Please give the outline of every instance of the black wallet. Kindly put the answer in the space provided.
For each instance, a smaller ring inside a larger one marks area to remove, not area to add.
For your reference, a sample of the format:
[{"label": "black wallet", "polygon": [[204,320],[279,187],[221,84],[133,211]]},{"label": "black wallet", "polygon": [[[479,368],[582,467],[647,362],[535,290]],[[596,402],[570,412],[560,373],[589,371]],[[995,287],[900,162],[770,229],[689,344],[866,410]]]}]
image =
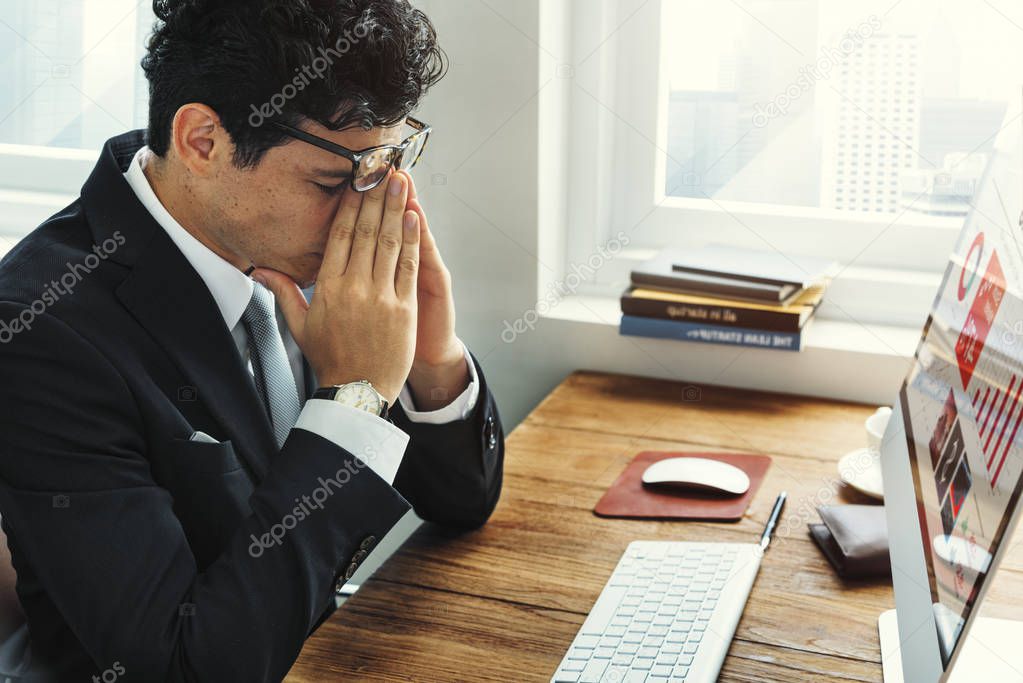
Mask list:
[{"label": "black wallet", "polygon": [[840,576],[848,579],[891,575],[886,517],[883,505],[849,505],[820,506],[818,510],[823,524],[808,524],[810,534]]}]

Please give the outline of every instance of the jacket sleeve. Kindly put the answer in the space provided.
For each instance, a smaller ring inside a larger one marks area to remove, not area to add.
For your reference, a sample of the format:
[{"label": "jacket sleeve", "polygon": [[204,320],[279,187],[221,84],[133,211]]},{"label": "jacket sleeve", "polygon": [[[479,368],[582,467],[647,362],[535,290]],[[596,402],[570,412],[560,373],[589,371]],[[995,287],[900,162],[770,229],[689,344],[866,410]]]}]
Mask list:
[{"label": "jacket sleeve", "polygon": [[[268,473],[249,499],[252,514],[243,520],[224,552],[200,573],[167,491],[154,483],[147,457],[147,427],[127,383],[105,356],[64,322],[44,313],[35,317],[31,328],[9,336],[0,347],[0,453],[0,510],[17,554],[16,563],[29,568],[100,670],[120,662],[125,680],[166,681],[278,681],[286,674],[333,592],[333,577],[369,537],[382,538],[410,507],[407,501],[356,457],[328,440],[301,429],[294,428]],[[334,488],[318,509],[299,510],[298,501],[326,479],[343,482],[343,496]],[[27,309],[19,304],[0,303],[0,320],[11,320]],[[257,543],[275,532],[280,542]]]},{"label": "jacket sleeve", "polygon": [[393,485],[411,504],[416,513],[427,521],[461,529],[477,528],[486,522],[498,502],[503,479],[504,434],[496,404],[477,359],[470,351],[480,384],[477,403],[472,413],[465,419],[442,424],[413,423],[398,404],[391,413],[395,424],[410,435],[410,441]]}]

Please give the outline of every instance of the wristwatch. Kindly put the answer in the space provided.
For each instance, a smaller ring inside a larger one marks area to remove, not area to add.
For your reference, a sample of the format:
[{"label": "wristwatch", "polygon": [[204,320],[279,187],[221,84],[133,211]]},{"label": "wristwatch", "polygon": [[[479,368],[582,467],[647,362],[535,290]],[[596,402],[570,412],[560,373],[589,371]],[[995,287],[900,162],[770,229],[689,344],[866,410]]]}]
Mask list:
[{"label": "wristwatch", "polygon": [[345,384],[319,388],[313,393],[312,398],[336,401],[341,404],[366,411],[383,418],[387,420],[389,412],[389,405],[387,401],[372,385],[368,380],[360,380]]}]

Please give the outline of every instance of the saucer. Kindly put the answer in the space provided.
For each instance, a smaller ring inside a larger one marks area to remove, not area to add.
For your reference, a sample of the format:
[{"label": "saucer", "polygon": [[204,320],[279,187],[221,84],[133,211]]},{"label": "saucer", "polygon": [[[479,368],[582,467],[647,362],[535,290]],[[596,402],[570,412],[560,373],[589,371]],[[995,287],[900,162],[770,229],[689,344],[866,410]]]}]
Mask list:
[{"label": "saucer", "polygon": [[848,485],[866,495],[883,501],[883,487],[880,454],[867,448],[860,448],[846,454],[839,460],[838,469],[841,480]]}]

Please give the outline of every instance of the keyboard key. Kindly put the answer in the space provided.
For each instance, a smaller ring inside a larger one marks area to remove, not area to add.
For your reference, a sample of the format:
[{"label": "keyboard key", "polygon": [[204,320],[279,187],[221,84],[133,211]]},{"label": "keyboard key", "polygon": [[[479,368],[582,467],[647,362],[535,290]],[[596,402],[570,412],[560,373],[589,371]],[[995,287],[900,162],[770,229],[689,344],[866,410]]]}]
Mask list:
[{"label": "keyboard key", "polygon": [[580,676],[579,683],[600,683],[603,674],[608,665],[608,660],[590,660]]},{"label": "keyboard key", "polygon": [[580,679],[580,672],[576,671],[571,671],[559,670],[555,675],[553,679],[554,683],[577,683]]},{"label": "keyboard key", "polygon": [[655,666],[665,666],[672,667],[675,663],[678,657],[678,654],[667,653],[662,650],[659,655],[655,659]]},{"label": "keyboard key", "polygon": [[621,667],[612,665],[605,672],[601,681],[601,683],[622,683],[628,672],[628,667]]},{"label": "keyboard key", "polygon": [[653,666],[654,662],[654,658],[644,658],[638,657],[633,661],[632,668],[647,671]]},{"label": "keyboard key", "polygon": [[599,639],[597,636],[579,635],[573,644],[574,647],[585,648],[593,648],[597,646]]},{"label": "keyboard key", "polygon": [[634,658],[634,655],[619,652],[612,658],[611,662],[612,666],[628,667],[632,662]]},{"label": "keyboard key", "polygon": [[671,666],[655,666],[650,670],[650,675],[655,676],[667,677],[671,675],[673,670]]},{"label": "keyboard key", "polygon": [[622,683],[645,683],[648,679],[646,671],[631,669]]},{"label": "keyboard key", "polygon": [[599,635],[603,633],[618,606],[618,604],[624,595],[625,588],[607,586],[589,614],[580,630],[584,634],[594,634]]},{"label": "keyboard key", "polygon": [[596,659],[611,659],[615,653],[615,648],[611,647],[604,647],[602,648],[598,648],[594,650],[593,657]]},{"label": "keyboard key", "polygon": [[593,652],[593,648],[579,648],[573,647],[567,655],[567,659],[586,660],[591,658]]},{"label": "keyboard key", "polygon": [[683,678],[687,676],[689,672],[689,666],[676,666],[673,670],[672,674],[674,677]]}]

